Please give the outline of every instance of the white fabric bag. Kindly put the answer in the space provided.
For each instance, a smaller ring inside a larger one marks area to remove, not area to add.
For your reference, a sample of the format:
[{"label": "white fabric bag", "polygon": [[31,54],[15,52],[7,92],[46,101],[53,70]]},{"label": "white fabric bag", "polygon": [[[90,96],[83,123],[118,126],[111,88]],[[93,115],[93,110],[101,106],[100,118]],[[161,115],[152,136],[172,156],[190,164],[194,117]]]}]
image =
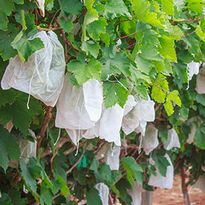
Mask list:
[{"label": "white fabric bag", "polygon": [[157,130],[153,124],[149,124],[146,129],[145,136],[143,137],[143,141],[142,146],[146,154],[147,155],[148,155],[159,145],[158,134],[158,128]]},{"label": "white fabric bag", "polygon": [[45,0],[36,0],[38,6],[40,10],[43,17],[45,16]]},{"label": "white fabric bag", "polygon": [[129,95],[125,105],[124,108],[124,116],[128,114],[134,107],[135,105],[136,107],[137,102],[135,100],[133,95]]},{"label": "white fabric bag", "polygon": [[103,205],[109,205],[109,190],[108,186],[103,183],[99,183],[95,185],[95,188],[98,190],[100,198],[101,198],[102,204]]},{"label": "white fabric bag", "polygon": [[157,172],[156,176],[152,175],[150,177],[148,183],[148,185],[161,188],[171,189],[173,185],[174,173],[174,168],[170,158],[168,154],[165,155],[165,156],[169,162],[170,164],[167,168],[166,175],[165,177],[160,174],[158,170],[155,172]]},{"label": "white fabric bag", "polygon": [[83,91],[84,97],[85,107],[87,111],[91,121],[97,122],[100,119],[102,111],[103,97],[103,91],[102,86],[99,81],[95,80],[89,80],[83,84]]},{"label": "white fabric bag", "polygon": [[190,134],[189,132],[188,138],[186,142],[189,144],[192,144],[194,142],[194,138],[196,133],[196,129],[197,130],[195,125],[193,124],[191,127]]},{"label": "white fabric bag", "polygon": [[21,153],[21,159],[22,159],[26,162],[24,163],[28,163],[29,159],[33,157],[36,157],[37,145],[36,137],[34,132],[33,131],[29,129],[29,132],[32,137],[33,137],[34,141],[35,142],[25,139],[20,139],[19,144],[20,149]]},{"label": "white fabric bag", "polygon": [[110,145],[110,149],[109,147],[107,154],[106,152],[106,160],[105,160],[107,165],[109,165],[111,170],[119,170],[120,158],[120,152],[121,148],[119,146],[113,145],[115,146]]},{"label": "white fabric bag", "polygon": [[124,109],[122,108],[117,104],[109,108],[103,110],[101,118],[96,124],[96,125],[86,131],[83,135],[83,137],[88,138],[98,137],[101,139],[103,139],[108,142],[114,142],[116,146],[121,146],[120,132],[122,124],[123,115]]},{"label": "white fabric bag", "polygon": [[200,189],[202,192],[205,192],[205,177],[204,176],[200,176],[196,182],[197,183],[193,184],[193,187],[196,188]]},{"label": "white fabric bag", "polygon": [[132,205],[141,205],[142,197],[142,186],[136,182],[135,182],[132,186],[130,190],[128,192],[132,199]]},{"label": "white fabric bag", "polygon": [[174,128],[170,129],[168,131],[168,138],[166,142],[164,144],[164,148],[167,150],[171,150],[173,148],[180,148],[180,144],[178,135],[175,130]]},{"label": "white fabric bag", "polygon": [[63,47],[58,40],[57,35],[51,31],[47,33],[45,31],[41,31],[34,35],[30,40],[37,38],[41,39],[45,47],[37,51],[30,56],[27,62],[21,62],[18,56],[11,59],[7,67],[2,79],[1,84],[2,89],[8,89],[12,87],[16,89],[29,94],[45,103],[48,106],[55,106],[62,88],[65,69],[64,51]]},{"label": "white fabric bag", "polygon": [[154,107],[155,103],[151,100],[139,100],[141,101],[137,101],[136,105],[123,119],[122,128],[126,135],[127,135],[136,130],[137,132],[141,132],[143,136],[144,135],[147,121],[148,122],[153,122],[155,119],[155,111]]},{"label": "white fabric bag", "polygon": [[142,100],[138,101],[134,109],[135,113],[138,117],[139,122],[140,121],[153,122],[155,119],[155,112],[154,105],[155,105],[154,101],[150,100]]},{"label": "white fabric bag", "polygon": [[196,62],[192,62],[188,64],[187,67],[188,67],[189,79],[190,81],[192,79],[193,75],[197,75],[199,72],[199,70],[201,63]]},{"label": "white fabric bag", "polygon": [[56,127],[63,128],[71,130],[85,130],[94,127],[97,120],[100,118],[102,110],[103,95],[102,90],[102,86],[100,82],[96,80],[89,80],[81,87],[74,86],[70,84],[67,75],[64,81],[64,85],[57,104],[57,110],[55,123]]},{"label": "white fabric bag", "polygon": [[124,109],[122,108],[117,104],[109,108],[108,108],[104,110],[100,121],[99,128],[99,136],[101,139],[105,139],[108,142],[114,142],[116,146],[121,146],[120,132],[122,124],[123,115]]},{"label": "white fabric bag", "polygon": [[201,73],[200,72],[197,76],[196,83],[196,90],[198,94],[205,94],[205,74]]}]

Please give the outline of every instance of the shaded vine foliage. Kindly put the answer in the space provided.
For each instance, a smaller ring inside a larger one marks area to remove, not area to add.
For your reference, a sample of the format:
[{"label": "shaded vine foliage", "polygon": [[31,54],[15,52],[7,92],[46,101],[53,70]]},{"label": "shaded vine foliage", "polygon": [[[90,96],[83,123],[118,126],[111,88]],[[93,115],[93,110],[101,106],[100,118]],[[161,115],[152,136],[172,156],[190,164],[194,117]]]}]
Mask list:
[{"label": "shaded vine foliage", "polygon": [[[109,107],[118,104],[123,107],[130,93],[138,99],[145,99],[149,97],[155,101],[156,118],[154,124],[159,130],[159,136],[160,144],[152,153],[153,158],[158,162],[156,167],[150,164],[149,156],[145,155],[144,151],[139,149],[140,145],[139,135],[133,133],[127,136],[122,132],[121,162],[119,171],[113,171],[106,165],[102,156],[104,147],[109,143],[97,138],[90,140],[80,140],[79,149],[72,144],[67,134],[64,130],[59,131],[54,125],[56,109],[47,107],[37,100],[31,97],[30,110],[26,107],[28,95],[12,89],[6,91],[0,90],[0,189],[1,193],[0,204],[16,205],[33,204],[49,205],[54,204],[76,204],[86,199],[88,204],[94,205],[102,204],[94,187],[97,182],[104,182],[110,188],[110,204],[118,200],[123,204],[131,204],[131,199],[128,192],[135,180],[142,184],[144,189],[153,190],[155,189],[147,184],[149,176],[155,173],[157,167],[162,173],[166,172],[167,161],[164,157],[165,153],[169,154],[175,166],[175,172],[179,174],[182,168],[187,174],[187,186],[192,184],[204,173],[205,151],[204,129],[205,125],[205,95],[196,93],[196,76],[189,82],[188,62],[205,62],[205,34],[204,5],[202,0],[187,0],[183,1],[171,0],[51,0],[45,0],[45,17],[34,0],[0,0],[0,76],[2,77],[10,58],[18,55],[23,63],[27,61],[32,54],[44,46],[40,39],[29,40],[30,36],[39,31],[43,30],[47,31],[52,30],[57,34],[64,48],[67,66],[66,71],[72,84],[79,86],[88,80],[93,78],[103,82],[104,106]],[[37,156],[30,159],[27,163],[22,158],[19,144],[21,140],[34,140],[29,129],[37,135]],[[166,151],[161,144],[167,139],[167,130],[174,127],[180,138],[181,148]],[[192,144],[187,144],[187,140],[193,126],[197,129]]]}]

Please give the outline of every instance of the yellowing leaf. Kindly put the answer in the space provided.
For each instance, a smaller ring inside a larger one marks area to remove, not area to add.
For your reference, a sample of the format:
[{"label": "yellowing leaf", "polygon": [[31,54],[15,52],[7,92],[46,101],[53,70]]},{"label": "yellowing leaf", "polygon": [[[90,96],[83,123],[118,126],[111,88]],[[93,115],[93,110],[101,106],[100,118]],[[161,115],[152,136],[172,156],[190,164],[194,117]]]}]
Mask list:
[{"label": "yellowing leaf", "polygon": [[166,111],[168,115],[169,116],[173,114],[174,112],[174,105],[179,105],[177,106],[181,107],[181,100],[179,96],[179,94],[177,90],[175,90],[171,92],[167,95],[166,101],[164,105]]},{"label": "yellowing leaf", "polygon": [[198,35],[201,40],[205,42],[205,33],[199,25],[198,25],[195,31],[197,35]]},{"label": "yellowing leaf", "polygon": [[163,10],[169,15],[172,16],[174,15],[174,5],[173,0],[161,0]]},{"label": "yellowing leaf", "polygon": [[160,52],[162,56],[166,59],[168,59],[173,62],[176,62],[177,60],[175,47],[175,43],[173,39],[168,37],[165,37],[164,35],[164,37],[160,39],[161,49],[160,47]]},{"label": "yellowing leaf", "polygon": [[168,81],[167,83],[166,77],[161,74],[159,74],[156,80],[153,85],[152,90],[152,91],[151,95],[154,100],[159,103],[164,103],[166,98],[167,93],[169,90]]}]

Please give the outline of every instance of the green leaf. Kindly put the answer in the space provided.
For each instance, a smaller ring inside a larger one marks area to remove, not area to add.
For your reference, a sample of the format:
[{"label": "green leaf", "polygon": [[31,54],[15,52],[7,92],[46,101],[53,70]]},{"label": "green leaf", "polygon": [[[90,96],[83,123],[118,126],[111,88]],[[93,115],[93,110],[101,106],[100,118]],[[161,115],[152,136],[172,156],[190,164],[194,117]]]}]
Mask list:
[{"label": "green leaf", "polygon": [[205,150],[205,123],[203,123],[196,131],[194,138],[194,144],[199,148],[203,150]]},{"label": "green leaf", "polygon": [[160,47],[160,52],[162,56],[166,59],[168,59],[173,62],[176,62],[177,60],[175,48],[175,45],[174,40],[168,37],[164,37],[160,39],[161,49]]},{"label": "green leaf", "polygon": [[177,106],[181,107],[181,98],[180,100],[179,94],[177,90],[175,90],[171,92],[167,95],[166,101],[164,105],[166,111],[168,115],[169,116],[173,114],[174,113],[174,109],[173,105],[179,105]]},{"label": "green leaf", "polygon": [[112,56],[107,56],[109,52],[106,49],[102,51],[104,54],[104,63],[102,69],[102,76],[103,80],[105,80],[109,77],[113,75],[122,74],[127,77],[128,76],[130,76],[130,62],[128,58],[127,59],[126,54],[122,53],[117,53]]},{"label": "green leaf", "polygon": [[200,103],[201,105],[205,106],[205,95],[203,94],[197,94],[196,97],[196,102]]},{"label": "green leaf", "polygon": [[22,30],[16,37],[11,44],[13,48],[17,50],[19,57],[23,63],[24,62],[27,61],[30,56],[36,51],[44,47],[44,45],[42,41],[38,38],[32,39],[34,40],[29,40],[25,35],[24,37]]},{"label": "green leaf", "polygon": [[127,89],[120,81],[116,83],[106,82],[103,84],[103,88],[104,100],[105,107],[111,107],[116,104],[118,104],[122,107],[124,106],[127,100],[129,93],[128,89]]},{"label": "green leaf", "polygon": [[174,15],[174,4],[173,0],[161,0],[163,10],[169,15],[172,16]]},{"label": "green leaf", "polygon": [[89,54],[95,58],[97,58],[99,53],[100,48],[99,44],[92,41],[84,41],[82,44],[81,50],[82,48],[83,52],[84,50],[87,56]]},{"label": "green leaf", "polygon": [[52,195],[50,191],[46,185],[44,185],[44,182],[41,186],[40,195],[40,204],[42,205],[46,204],[44,205],[52,205]]},{"label": "green leaf", "polygon": [[166,77],[161,74],[159,74],[157,78],[153,84],[152,91],[151,95],[154,100],[159,103],[164,103],[166,98],[167,92],[169,91],[168,80],[167,82]]},{"label": "green leaf", "polygon": [[25,183],[29,190],[35,193],[36,193],[37,189],[36,179],[33,177],[30,171],[27,166],[23,160],[20,160],[20,164],[21,174],[23,178]]},{"label": "green leaf", "polygon": [[132,184],[137,180],[140,184],[142,184],[143,178],[143,170],[139,164],[137,163],[133,157],[125,157],[121,160],[122,164],[122,165],[126,172],[128,181],[129,181],[131,185]]},{"label": "green leaf", "polygon": [[4,13],[0,13],[0,30],[6,31],[7,30],[9,21],[7,17]]},{"label": "green leaf", "polygon": [[98,191],[94,188],[90,189],[86,194],[87,201],[87,205],[102,205],[102,202]]},{"label": "green leaf", "polygon": [[15,0],[13,1],[17,4],[23,5],[24,4],[24,0]]},{"label": "green leaf", "polygon": [[60,4],[62,10],[68,14],[76,15],[79,14],[82,9],[82,5],[83,6],[80,0],[74,0],[76,1],[70,0],[59,0]]},{"label": "green leaf", "polygon": [[0,198],[0,204],[5,205],[13,205],[12,201],[11,200],[11,199],[8,194],[5,193],[4,192]]},{"label": "green leaf", "polygon": [[73,25],[72,21],[64,19],[65,18],[60,18],[60,25],[64,30],[65,32],[69,33],[73,31]]},{"label": "green leaf", "polygon": [[99,18],[99,20],[97,20],[91,23],[87,26],[87,31],[90,37],[94,40],[95,40],[99,41],[100,39],[101,34],[105,34],[106,33],[106,29],[107,23],[105,18]]},{"label": "green leaf", "polygon": [[[19,95],[14,103],[4,106],[3,105],[0,109],[0,122],[4,124],[10,121],[12,121],[15,127],[19,129],[22,133],[26,135],[28,133],[28,129],[31,123],[34,116],[42,112],[42,109],[40,105],[37,101],[32,99],[30,102],[30,108],[28,111],[27,106],[27,99],[28,97],[24,94],[19,94]],[[15,94],[14,97],[15,99]]]},{"label": "green leaf", "polygon": [[65,179],[58,175],[56,178],[57,178],[57,182],[60,187],[61,194],[67,199],[67,198],[70,194],[70,191],[68,185],[67,187],[67,183]]},{"label": "green leaf", "polygon": [[8,16],[9,16],[14,8],[14,5],[13,0],[6,0],[6,1],[4,0],[0,0],[0,6],[1,4],[0,9],[0,13],[2,13]]},{"label": "green leaf", "polygon": [[9,30],[5,32],[1,31],[0,32],[0,55],[4,61],[9,60],[10,58],[15,56],[17,52],[16,52],[10,44],[11,44],[11,43],[14,39],[17,34],[18,31],[17,30],[13,24],[9,24],[8,29]]},{"label": "green leaf", "polygon": [[20,156],[20,151],[18,146],[16,142],[16,139],[6,130],[0,126],[0,165],[4,170],[5,172],[8,167],[8,164],[10,160],[18,160]]},{"label": "green leaf", "polygon": [[69,64],[67,66],[69,71],[70,71],[74,74],[77,81],[79,85],[81,85],[85,82],[90,79],[93,79],[100,80],[101,74],[101,70],[102,66],[99,61],[92,59],[86,65],[86,63],[74,60],[69,62]]},{"label": "green leaf", "polygon": [[148,24],[162,28],[163,28],[163,24],[161,23],[160,19],[157,14],[156,12],[151,11],[151,6],[149,1],[141,0],[133,0],[132,3],[132,9],[137,18],[141,21]]},{"label": "green leaf", "polygon": [[203,14],[202,13],[204,6],[205,5],[203,0],[187,0],[188,4],[188,8],[192,11],[193,11],[199,14]]},{"label": "green leaf", "polygon": [[205,34],[201,27],[200,26],[199,24],[198,26],[197,26],[195,31],[197,35],[198,35],[201,40],[205,42]]},{"label": "green leaf", "polygon": [[166,176],[167,168],[170,164],[166,157],[160,153],[158,152],[159,153],[155,153],[152,157],[155,162],[155,164],[159,171],[161,175],[165,177]]},{"label": "green leaf", "polygon": [[86,30],[87,25],[88,25],[93,22],[97,20],[98,20],[99,16],[97,11],[95,11],[97,10],[93,8],[94,0],[85,0],[84,3],[87,9],[87,12],[85,16],[82,28],[83,33],[82,37],[82,41],[86,41],[90,38],[87,37]]},{"label": "green leaf", "polygon": [[107,16],[105,17],[113,19],[120,16],[124,16],[131,17],[131,15],[128,10],[123,0],[108,0],[108,1],[105,6],[104,16]]}]

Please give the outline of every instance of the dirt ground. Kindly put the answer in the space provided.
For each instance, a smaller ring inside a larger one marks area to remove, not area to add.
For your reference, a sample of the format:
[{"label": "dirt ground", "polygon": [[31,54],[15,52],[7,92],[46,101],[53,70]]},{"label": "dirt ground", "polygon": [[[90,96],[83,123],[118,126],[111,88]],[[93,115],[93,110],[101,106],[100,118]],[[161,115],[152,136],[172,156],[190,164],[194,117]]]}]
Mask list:
[{"label": "dirt ground", "polygon": [[[154,201],[153,205],[184,205],[182,192],[181,189],[181,181],[179,177],[176,177],[174,183],[173,189],[169,190],[165,190],[159,189],[154,192]],[[191,202],[191,205],[205,205],[205,193],[198,189],[191,187],[189,189],[189,194]]]}]

